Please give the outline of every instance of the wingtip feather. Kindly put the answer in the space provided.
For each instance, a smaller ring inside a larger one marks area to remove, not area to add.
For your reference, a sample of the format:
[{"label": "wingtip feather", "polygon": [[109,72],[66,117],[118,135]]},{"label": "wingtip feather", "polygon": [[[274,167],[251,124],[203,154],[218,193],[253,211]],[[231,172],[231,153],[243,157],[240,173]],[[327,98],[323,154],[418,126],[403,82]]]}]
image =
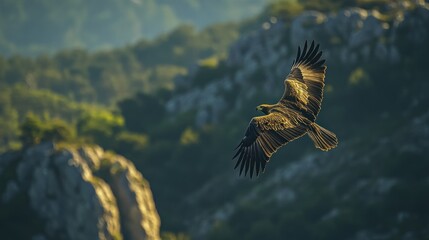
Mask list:
[{"label": "wingtip feather", "polygon": [[304,47],[302,51],[301,58],[300,56],[299,62],[303,60],[305,55],[306,55],[307,51],[307,41],[306,39],[304,46]]},{"label": "wingtip feather", "polygon": [[304,44],[302,51],[300,46],[298,46],[298,51],[296,59],[293,62],[292,66],[303,64],[313,67],[321,67],[317,65],[319,60],[323,53],[323,51],[319,51],[320,45],[321,44],[316,44],[314,40],[311,41],[310,47],[309,47],[307,39]]},{"label": "wingtip feather", "polygon": [[301,51],[300,45],[299,47],[298,45],[298,50],[296,58],[297,59],[293,62],[298,63],[300,57]]}]

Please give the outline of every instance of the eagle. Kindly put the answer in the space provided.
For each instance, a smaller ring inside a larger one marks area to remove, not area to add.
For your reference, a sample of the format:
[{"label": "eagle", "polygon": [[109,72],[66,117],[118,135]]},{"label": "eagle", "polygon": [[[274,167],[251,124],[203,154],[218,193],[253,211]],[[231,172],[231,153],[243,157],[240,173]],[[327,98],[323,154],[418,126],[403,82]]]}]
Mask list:
[{"label": "eagle", "polygon": [[240,177],[244,169],[244,176],[249,174],[251,179],[255,173],[256,177],[262,172],[264,172],[266,164],[274,153],[282,146],[306,134],[311,138],[316,148],[326,151],[330,150],[336,147],[338,143],[338,139],[334,133],[322,127],[315,122],[318,114],[321,108],[321,104],[323,97],[324,82],[326,70],[325,60],[321,59],[322,51],[319,51],[319,44],[315,45],[314,40],[308,49],[306,40],[302,52],[299,45],[296,59],[293,61],[290,73],[284,81],[285,88],[282,98],[275,104],[262,104],[256,107],[256,110],[263,112],[265,115],[252,118],[248,126],[244,136],[235,150],[236,152],[232,159],[237,159],[234,169],[240,168]]}]

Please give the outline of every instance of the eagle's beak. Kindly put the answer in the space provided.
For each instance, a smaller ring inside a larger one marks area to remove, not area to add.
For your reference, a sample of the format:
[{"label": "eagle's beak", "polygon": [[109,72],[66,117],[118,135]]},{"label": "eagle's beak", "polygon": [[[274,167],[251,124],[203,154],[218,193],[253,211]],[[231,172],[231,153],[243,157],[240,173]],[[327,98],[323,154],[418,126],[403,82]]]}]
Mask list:
[{"label": "eagle's beak", "polygon": [[261,111],[262,109],[262,107],[258,106],[256,108],[257,111]]}]

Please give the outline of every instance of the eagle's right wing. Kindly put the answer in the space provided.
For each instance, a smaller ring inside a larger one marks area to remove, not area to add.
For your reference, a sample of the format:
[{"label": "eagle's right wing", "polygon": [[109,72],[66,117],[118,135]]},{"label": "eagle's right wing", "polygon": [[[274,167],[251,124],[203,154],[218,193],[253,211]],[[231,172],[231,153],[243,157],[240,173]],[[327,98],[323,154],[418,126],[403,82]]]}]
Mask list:
[{"label": "eagle's right wing", "polygon": [[319,51],[319,45],[315,46],[313,41],[309,49],[307,49],[307,43],[306,41],[302,53],[300,47],[298,47],[298,52],[290,73],[284,82],[285,84],[285,90],[283,95],[279,102],[279,103],[294,102],[299,109],[307,113],[310,117],[312,121],[314,121],[320,110],[323,97],[323,92],[326,66],[324,65],[325,61],[320,59],[323,51]]},{"label": "eagle's right wing", "polygon": [[238,157],[236,164],[234,168],[235,170],[240,165],[240,176],[244,168],[246,176],[250,169],[250,177],[252,177],[254,172],[258,177],[260,171],[264,171],[266,163],[272,155],[275,152],[282,146],[291,141],[305,134],[306,132],[306,127],[296,119],[291,119],[286,117],[279,113],[274,112],[268,115],[252,118],[246,131],[245,135],[236,149],[238,149],[233,159]]}]

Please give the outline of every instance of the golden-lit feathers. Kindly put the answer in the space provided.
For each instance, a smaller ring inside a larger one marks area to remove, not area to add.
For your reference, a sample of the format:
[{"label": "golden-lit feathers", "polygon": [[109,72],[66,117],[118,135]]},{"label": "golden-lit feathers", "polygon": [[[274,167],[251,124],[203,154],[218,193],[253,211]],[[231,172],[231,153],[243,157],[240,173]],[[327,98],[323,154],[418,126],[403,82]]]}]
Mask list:
[{"label": "golden-lit feathers", "polygon": [[288,89],[291,95],[295,96],[298,103],[302,105],[302,109],[303,108],[307,105],[309,101],[309,97],[308,88],[304,83],[297,80],[292,79],[288,79],[287,82]]},{"label": "golden-lit feathers", "polygon": [[256,125],[259,129],[264,130],[276,130],[274,131],[287,129],[293,127],[297,125],[297,121],[295,119],[289,118],[283,115],[276,112],[264,116],[254,117],[252,120]]},{"label": "golden-lit feathers", "polygon": [[320,110],[323,97],[324,82],[326,69],[325,60],[320,60],[323,51],[319,51],[319,45],[315,46],[313,41],[309,49],[307,49],[307,43],[306,41],[302,53],[299,46],[297,56],[292,66],[290,73],[284,82],[285,86],[285,90],[283,95],[279,102],[286,105],[290,105],[290,103],[294,103],[302,111],[309,115],[312,120],[315,120]]},{"label": "golden-lit feathers", "polygon": [[278,106],[273,106],[271,113],[265,116],[256,117],[252,118],[246,131],[245,136],[237,147],[238,150],[233,158],[239,157],[238,158],[235,168],[240,167],[240,175],[245,170],[244,174],[246,175],[250,169],[250,177],[252,177],[254,172],[258,177],[260,171],[264,171],[266,163],[272,155],[274,153],[282,146],[306,133],[306,128],[305,123],[301,122],[298,114],[291,111],[286,115],[281,112],[273,111]]},{"label": "golden-lit feathers", "polygon": [[319,45],[315,46],[313,41],[308,50],[306,41],[302,52],[298,46],[298,53],[293,65],[290,73],[284,82],[285,86],[284,94],[277,104],[260,104],[257,109],[268,115],[252,118],[246,131],[245,135],[236,149],[237,151],[233,158],[237,158],[235,168],[240,167],[240,176],[244,169],[244,176],[249,173],[251,178],[254,173],[258,176],[261,171],[264,171],[266,164],[272,155],[282,146],[293,140],[302,136],[307,133],[313,141],[316,148],[326,151],[331,149],[337,146],[338,142],[337,138],[334,133],[321,127],[314,122],[320,110],[323,97],[323,91],[326,67],[324,64],[325,60],[320,60],[322,53],[319,49]]},{"label": "golden-lit feathers", "polygon": [[323,151],[328,151],[334,148],[338,145],[338,140],[335,134],[324,128],[320,126],[315,123],[311,123],[309,126],[309,130],[308,132],[309,136],[313,141],[314,143],[316,148],[320,149]]}]

